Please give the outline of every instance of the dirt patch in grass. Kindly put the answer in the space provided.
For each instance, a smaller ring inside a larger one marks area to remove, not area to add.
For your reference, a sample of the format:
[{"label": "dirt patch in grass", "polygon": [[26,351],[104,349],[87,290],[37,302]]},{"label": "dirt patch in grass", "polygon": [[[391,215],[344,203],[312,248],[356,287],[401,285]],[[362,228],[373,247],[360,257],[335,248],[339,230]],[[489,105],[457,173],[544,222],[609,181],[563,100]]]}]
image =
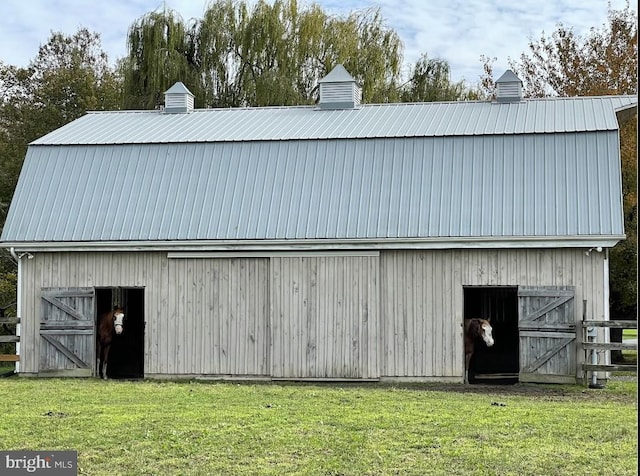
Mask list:
[{"label": "dirt patch in grass", "polygon": [[[622,403],[631,403],[635,401],[636,391],[629,392],[629,387],[637,386],[637,374],[626,373],[622,375],[613,375],[606,385],[606,389],[591,389],[585,386],[575,385],[541,384],[518,383],[506,385],[476,384],[440,383],[416,384],[399,385],[398,388],[411,389],[422,391],[447,392],[462,394],[471,394],[491,396],[496,398],[514,396],[529,396],[539,398],[558,400],[589,401],[603,399],[610,401],[618,401]],[[615,391],[619,388],[620,392]]]}]

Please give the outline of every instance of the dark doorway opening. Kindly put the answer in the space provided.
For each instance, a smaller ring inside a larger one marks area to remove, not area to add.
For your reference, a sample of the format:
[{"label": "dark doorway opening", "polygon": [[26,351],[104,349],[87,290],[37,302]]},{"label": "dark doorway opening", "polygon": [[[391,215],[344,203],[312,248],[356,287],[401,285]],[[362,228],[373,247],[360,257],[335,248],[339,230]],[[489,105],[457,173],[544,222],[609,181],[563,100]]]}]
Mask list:
[{"label": "dark doorway opening", "polygon": [[464,287],[464,319],[476,317],[489,319],[493,329],[494,344],[491,348],[481,343],[476,344],[474,353],[469,366],[469,383],[497,383],[510,384],[518,382],[519,364],[518,302],[517,295],[517,287]]},{"label": "dark doorway opening", "polygon": [[125,311],[124,330],[122,334],[115,337],[112,344],[109,356],[107,370],[107,377],[115,379],[132,378],[144,378],[144,330],[145,326],[144,309],[144,288],[96,288],[96,298],[97,316],[111,309],[116,305],[121,305]]}]

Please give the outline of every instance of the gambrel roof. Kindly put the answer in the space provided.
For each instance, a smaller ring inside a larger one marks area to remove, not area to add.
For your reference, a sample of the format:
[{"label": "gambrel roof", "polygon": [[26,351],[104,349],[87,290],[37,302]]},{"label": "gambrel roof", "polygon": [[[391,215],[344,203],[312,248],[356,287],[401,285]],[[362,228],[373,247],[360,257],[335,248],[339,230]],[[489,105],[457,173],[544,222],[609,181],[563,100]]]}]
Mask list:
[{"label": "gambrel roof", "polygon": [[637,96],[534,99],[511,103],[469,102],[365,105],[350,109],[324,109],[314,106],[196,110],[185,114],[167,114],[160,111],[130,111],[90,113],[30,144],[2,236],[3,246],[63,249],[100,248],[237,249],[304,247],[396,248],[611,246],[624,237],[617,112],[636,106]]}]

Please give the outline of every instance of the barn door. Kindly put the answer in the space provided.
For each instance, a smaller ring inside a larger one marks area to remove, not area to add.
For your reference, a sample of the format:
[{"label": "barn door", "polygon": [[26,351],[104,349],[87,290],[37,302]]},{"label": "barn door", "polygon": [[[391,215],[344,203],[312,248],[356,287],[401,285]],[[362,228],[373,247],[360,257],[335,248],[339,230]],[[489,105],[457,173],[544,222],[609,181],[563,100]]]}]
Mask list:
[{"label": "barn door", "polygon": [[377,288],[378,254],[365,254],[357,256],[337,253],[316,256],[282,257],[273,258],[271,262],[272,301],[271,308],[271,374],[273,378],[332,379],[378,379],[378,365]]},{"label": "barn door", "polygon": [[518,291],[520,356],[519,381],[524,382],[549,383],[576,383],[576,353],[575,349],[576,331],[576,322],[574,308],[575,289],[571,287],[519,287]]},{"label": "barn door", "polygon": [[42,288],[42,296],[40,330],[40,349],[39,374],[50,376],[75,376],[84,377],[92,375],[95,359],[95,309],[94,298],[95,292],[93,288]]}]

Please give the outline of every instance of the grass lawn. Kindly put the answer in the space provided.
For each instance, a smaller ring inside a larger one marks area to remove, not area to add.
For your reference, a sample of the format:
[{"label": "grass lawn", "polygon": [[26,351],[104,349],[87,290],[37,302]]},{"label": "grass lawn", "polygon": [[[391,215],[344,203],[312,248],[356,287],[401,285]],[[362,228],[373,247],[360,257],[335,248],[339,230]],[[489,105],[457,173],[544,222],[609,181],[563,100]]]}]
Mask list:
[{"label": "grass lawn", "polygon": [[0,379],[0,450],[78,450],[79,475],[280,475],[284,474],[335,475],[637,475],[637,380],[612,380],[601,391],[580,386],[543,386],[523,384],[500,386],[426,384],[409,386],[370,384],[324,384],[139,381],[102,381],[95,379],[32,379],[13,377]]},{"label": "grass lawn", "polygon": [[[637,364],[637,350],[623,350],[622,354],[625,363],[632,364]],[[637,341],[637,329],[623,329],[623,342],[627,340],[636,339]]]}]

